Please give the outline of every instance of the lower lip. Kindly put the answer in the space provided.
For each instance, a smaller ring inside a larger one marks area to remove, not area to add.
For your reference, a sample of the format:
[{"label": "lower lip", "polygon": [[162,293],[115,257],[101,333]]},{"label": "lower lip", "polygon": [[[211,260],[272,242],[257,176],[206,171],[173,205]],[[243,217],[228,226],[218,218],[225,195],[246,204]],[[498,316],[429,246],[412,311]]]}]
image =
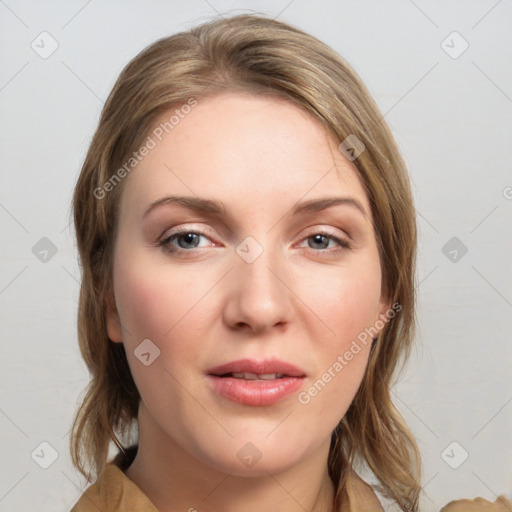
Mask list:
[{"label": "lower lip", "polygon": [[244,405],[257,406],[267,406],[275,404],[296,391],[302,386],[304,378],[300,377],[287,377],[279,379],[269,380],[247,380],[230,377],[220,377],[212,375],[207,375],[208,379],[213,390],[225,398]]}]

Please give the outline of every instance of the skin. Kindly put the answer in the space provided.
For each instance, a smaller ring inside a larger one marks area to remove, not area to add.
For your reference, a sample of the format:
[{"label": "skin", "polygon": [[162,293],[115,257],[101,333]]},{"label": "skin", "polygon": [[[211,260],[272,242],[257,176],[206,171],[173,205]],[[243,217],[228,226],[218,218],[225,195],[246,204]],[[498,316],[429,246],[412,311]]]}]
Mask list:
[{"label": "skin", "polygon": [[[126,473],[147,495],[160,511],[185,511],[193,507],[199,511],[330,511],[334,491],[326,467],[331,433],[349,407],[363,378],[370,347],[370,342],[307,404],[300,403],[296,392],[273,406],[255,407],[234,403],[213,392],[206,382],[207,369],[240,358],[262,359],[275,357],[298,366],[307,374],[300,392],[308,389],[347,351],[360,332],[373,325],[390,306],[381,292],[381,270],[368,199],[352,164],[337,150],[338,145],[318,122],[291,103],[275,98],[228,92],[200,99],[197,105],[137,166],[124,181],[114,255],[114,290],[107,311],[108,337],[123,344],[137,388],[142,396],[139,411],[139,452]],[[153,201],[170,194],[221,200],[227,213],[217,218],[172,204],[160,206],[144,217],[144,212]],[[321,211],[290,215],[295,202],[334,196],[355,198],[367,215],[351,204],[336,205]],[[236,247],[250,235],[264,248],[252,264],[239,257]],[[147,338],[160,349],[160,356],[146,367],[133,352]],[[250,441],[262,456],[252,468],[243,464],[236,453]],[[180,227],[204,234],[198,237],[168,238]],[[333,238],[313,237],[324,230],[350,244],[344,248]],[[169,252],[159,241],[183,252]]]}]

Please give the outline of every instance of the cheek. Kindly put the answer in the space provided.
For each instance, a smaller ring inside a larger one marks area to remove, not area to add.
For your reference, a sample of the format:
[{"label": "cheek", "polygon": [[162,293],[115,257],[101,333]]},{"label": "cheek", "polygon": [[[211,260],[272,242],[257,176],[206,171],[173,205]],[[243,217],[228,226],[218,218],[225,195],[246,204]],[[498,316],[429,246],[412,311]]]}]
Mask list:
[{"label": "cheek", "polygon": [[201,280],[197,279],[197,275],[190,275],[178,269],[172,271],[158,267],[152,268],[146,264],[139,264],[134,260],[125,260],[118,268],[115,290],[118,301],[118,311],[125,332],[123,341],[126,349],[132,353],[143,340],[149,339],[159,348],[161,357],[157,360],[159,365],[163,364],[171,370],[175,366],[187,365],[187,360],[194,361],[201,337],[194,334],[198,332],[209,316],[205,309],[208,303],[204,298],[212,281],[208,276]]},{"label": "cheek", "polygon": [[378,317],[379,303],[381,298],[380,275],[379,267],[370,264],[364,268],[346,268],[326,276],[323,280],[323,287],[317,282],[309,288],[315,292],[311,293],[309,301],[312,308],[323,321],[328,328],[327,335],[322,337],[332,349],[342,349],[366,329],[372,326]]},{"label": "cheek", "polygon": [[318,357],[317,362],[318,373],[313,378],[308,389],[299,398],[299,402],[305,405],[310,403],[316,409],[329,412],[335,422],[344,415],[355,395],[364,375],[373,338],[371,329],[378,318],[379,302],[381,293],[380,280],[380,266],[369,260],[366,265],[356,268],[339,269],[309,288],[311,292],[310,299],[311,309],[317,312],[324,325],[320,324],[319,330],[314,336],[318,342],[312,348],[314,354]]},{"label": "cheek", "polygon": [[364,331],[372,325],[376,301],[375,296],[370,290],[348,286],[344,289],[347,295],[334,295],[331,302],[325,301],[325,320],[336,335],[317,337],[322,341],[312,348],[314,356],[317,356],[317,373],[310,379],[309,386],[297,396],[299,403],[307,407],[307,412],[313,416],[319,415],[329,430],[333,428],[346,413],[355,396],[364,376],[373,338]]},{"label": "cheek", "polygon": [[163,293],[162,289],[154,280],[148,279],[148,275],[137,277],[136,273],[124,272],[116,288],[116,297],[120,298],[118,302],[118,309],[121,320],[126,331],[124,342],[132,345],[142,338],[156,339],[160,330],[171,327],[172,317],[169,313],[170,299],[171,295]]},{"label": "cheek", "polygon": [[[133,378],[146,406],[150,408],[154,415],[169,408],[168,402],[172,399],[177,400],[172,391],[177,387],[172,376],[176,374],[176,367],[191,365],[194,357],[194,351],[190,338],[184,343],[177,342],[187,328],[188,323],[192,317],[190,310],[195,302],[189,294],[177,293],[176,289],[187,289],[182,276],[174,275],[172,280],[166,277],[145,265],[135,265],[133,261],[129,262],[125,260],[118,268],[117,280],[115,284],[116,297],[118,301],[118,311],[124,330],[123,342]],[[144,361],[144,353],[150,353]]]},{"label": "cheek", "polygon": [[149,264],[144,257],[133,253],[129,254],[121,248],[116,262],[115,279],[115,290],[119,314],[127,333],[128,340],[125,338],[124,342],[134,343],[141,337],[150,339],[154,338],[156,343],[186,312],[187,298],[183,296],[183,289],[191,289],[178,272],[170,273],[159,266]]}]

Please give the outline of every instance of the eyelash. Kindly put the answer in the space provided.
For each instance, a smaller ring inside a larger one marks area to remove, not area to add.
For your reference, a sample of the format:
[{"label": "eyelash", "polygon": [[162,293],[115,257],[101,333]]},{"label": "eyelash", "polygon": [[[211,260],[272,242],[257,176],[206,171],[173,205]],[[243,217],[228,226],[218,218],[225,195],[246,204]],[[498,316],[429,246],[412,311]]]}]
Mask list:
[{"label": "eyelash", "polygon": [[[158,246],[163,248],[167,252],[173,254],[195,253],[200,248],[184,249],[171,245],[172,240],[176,240],[179,236],[187,234],[192,234],[209,238],[206,233],[200,231],[189,229],[181,229],[162,239],[158,244]],[[325,230],[319,230],[304,238],[303,241],[314,237],[315,236],[320,235],[336,242],[340,246],[333,250],[326,249],[314,250],[314,252],[321,253],[327,252],[331,254],[336,254],[342,251],[351,249],[351,244],[345,239],[337,237]]]}]

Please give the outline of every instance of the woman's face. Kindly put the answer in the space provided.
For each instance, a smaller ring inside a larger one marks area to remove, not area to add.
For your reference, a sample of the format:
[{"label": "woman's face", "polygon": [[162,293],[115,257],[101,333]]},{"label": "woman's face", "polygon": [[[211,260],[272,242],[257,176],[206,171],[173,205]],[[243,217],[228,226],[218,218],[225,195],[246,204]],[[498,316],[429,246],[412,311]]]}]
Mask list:
[{"label": "woman's face", "polygon": [[[124,343],[130,368],[141,397],[147,431],[159,436],[163,453],[177,447],[219,470],[241,474],[282,470],[328,450],[331,432],[345,414],[363,378],[371,343],[365,329],[373,328],[389,307],[381,293],[381,271],[368,200],[352,164],[344,157],[319,123],[290,103],[274,98],[230,93],[202,99],[167,132],[160,127],[150,133],[149,149],[124,183],[114,258],[115,309],[107,315],[109,338]],[[168,121],[173,112],[162,117],[161,122]]]}]

